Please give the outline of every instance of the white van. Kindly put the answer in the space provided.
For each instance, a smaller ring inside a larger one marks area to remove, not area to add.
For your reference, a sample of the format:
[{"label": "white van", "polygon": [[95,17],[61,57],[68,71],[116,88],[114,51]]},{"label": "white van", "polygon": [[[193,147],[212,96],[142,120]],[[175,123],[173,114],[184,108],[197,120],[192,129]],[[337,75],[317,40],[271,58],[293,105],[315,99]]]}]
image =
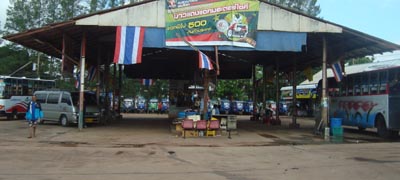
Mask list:
[{"label": "white van", "polygon": [[[47,90],[45,91],[37,91],[33,94],[37,97],[37,102],[41,103],[41,105],[44,116],[41,122],[48,121],[54,121],[59,122],[63,126],[68,126],[71,124],[77,124],[79,119],[79,108],[78,104],[79,100],[79,92],[72,92],[56,90]],[[84,100],[85,108],[85,115],[84,117],[85,123],[99,123],[101,118],[99,109],[97,104],[96,95],[90,92],[85,92],[85,102]]]}]

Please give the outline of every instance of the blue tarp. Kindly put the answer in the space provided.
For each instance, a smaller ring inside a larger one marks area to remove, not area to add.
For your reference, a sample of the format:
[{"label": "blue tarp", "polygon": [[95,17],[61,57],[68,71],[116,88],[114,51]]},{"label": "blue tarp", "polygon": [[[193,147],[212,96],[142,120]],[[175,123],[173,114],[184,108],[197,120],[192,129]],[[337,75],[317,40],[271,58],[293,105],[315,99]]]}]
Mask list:
[{"label": "blue tarp", "polygon": [[[303,45],[306,45],[307,33],[284,32],[262,31],[258,31],[256,41],[256,48],[248,48],[232,46],[218,46],[219,50],[236,51],[280,51],[301,52]],[[165,42],[165,28],[146,28],[145,32],[144,47],[151,48],[168,48],[172,49],[193,50],[189,47],[185,46],[186,47],[180,46],[181,47],[174,46],[170,46],[166,47]],[[213,51],[215,47],[209,46],[197,46],[200,50],[209,51]]]}]

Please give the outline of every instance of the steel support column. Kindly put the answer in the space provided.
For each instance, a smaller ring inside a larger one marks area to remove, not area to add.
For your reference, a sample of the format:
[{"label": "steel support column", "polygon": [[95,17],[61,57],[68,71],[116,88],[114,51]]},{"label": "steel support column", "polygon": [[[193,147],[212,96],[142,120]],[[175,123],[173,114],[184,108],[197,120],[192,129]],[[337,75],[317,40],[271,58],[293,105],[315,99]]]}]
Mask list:
[{"label": "steel support column", "polygon": [[84,125],[84,87],[85,81],[84,83],[85,66],[85,62],[86,44],[86,33],[83,33],[81,44],[81,55],[80,74],[80,87],[79,106],[79,115],[78,126],[79,130],[82,130]]}]

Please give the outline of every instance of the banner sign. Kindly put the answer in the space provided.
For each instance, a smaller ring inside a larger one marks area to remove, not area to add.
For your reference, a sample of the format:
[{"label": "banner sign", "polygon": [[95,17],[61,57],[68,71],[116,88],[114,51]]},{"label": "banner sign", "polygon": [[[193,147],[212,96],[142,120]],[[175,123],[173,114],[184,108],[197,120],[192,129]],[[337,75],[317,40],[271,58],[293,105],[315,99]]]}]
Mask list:
[{"label": "banner sign", "polygon": [[166,0],[166,46],[188,46],[183,40],[183,38],[194,46],[207,46],[226,45],[244,47],[255,48],[256,44],[256,36],[258,19],[259,5],[259,0]]}]

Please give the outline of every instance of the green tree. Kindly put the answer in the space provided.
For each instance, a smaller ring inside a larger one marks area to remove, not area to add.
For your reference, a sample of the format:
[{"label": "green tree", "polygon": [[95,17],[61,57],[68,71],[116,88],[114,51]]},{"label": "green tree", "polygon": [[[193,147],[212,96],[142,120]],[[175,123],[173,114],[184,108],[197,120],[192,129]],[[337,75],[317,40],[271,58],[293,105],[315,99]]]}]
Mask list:
[{"label": "green tree", "polygon": [[56,20],[64,21],[80,15],[87,13],[87,7],[82,4],[83,1],[81,0],[60,0],[59,5],[60,3],[60,10],[59,8],[60,17]]},{"label": "green tree", "polygon": [[[22,0],[11,0],[10,5],[7,10],[7,17],[3,34],[10,34],[19,32],[23,32],[29,29],[38,28],[50,23],[60,22],[82,14],[86,13],[87,9],[83,7],[82,0],[28,0],[30,1]],[[30,65],[20,71],[15,75],[22,76],[47,78],[54,79],[60,77],[60,60],[44,55],[32,50],[26,49],[20,46],[11,43],[10,45],[5,47],[11,49],[8,51],[15,51],[17,52],[21,51],[26,52],[24,58],[10,56],[6,57],[0,54],[0,59],[10,63],[3,63],[3,67],[7,70],[13,71],[17,69],[11,65],[14,63],[20,66],[30,61],[35,63],[38,61],[40,62],[39,66],[40,72],[32,72]]]},{"label": "green tree", "polygon": [[317,5],[317,0],[267,0],[268,2],[280,5],[306,14],[312,16],[318,16],[321,11],[320,7],[321,6]]},{"label": "green tree", "polygon": [[349,64],[350,65],[363,64],[367,63],[371,63],[375,60],[374,59],[373,57],[363,57],[361,58],[354,58],[347,61]]},{"label": "green tree", "polygon": [[[7,46],[2,46],[4,47],[0,47],[0,65],[1,63],[0,70],[0,75],[8,75],[12,73],[16,70],[24,65],[29,62],[29,55],[27,51],[23,49],[13,49]],[[25,71],[21,71],[18,75],[25,76],[27,75],[23,73]],[[31,67],[33,66],[28,66]]]}]

